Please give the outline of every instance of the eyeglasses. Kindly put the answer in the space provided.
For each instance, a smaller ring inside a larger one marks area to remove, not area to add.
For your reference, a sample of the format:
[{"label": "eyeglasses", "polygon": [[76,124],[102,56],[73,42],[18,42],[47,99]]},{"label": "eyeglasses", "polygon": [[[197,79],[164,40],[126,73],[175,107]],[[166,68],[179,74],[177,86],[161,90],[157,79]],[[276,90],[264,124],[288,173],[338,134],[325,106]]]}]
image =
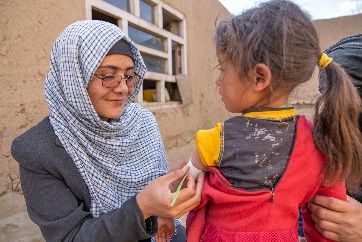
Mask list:
[{"label": "eyeglasses", "polygon": [[99,74],[95,73],[94,76],[98,78],[102,81],[102,86],[106,88],[114,88],[118,86],[122,81],[125,81],[126,85],[130,88],[134,87],[134,86],[139,79],[139,78],[138,74],[134,73],[125,75],[123,76],[119,75],[107,74]]}]

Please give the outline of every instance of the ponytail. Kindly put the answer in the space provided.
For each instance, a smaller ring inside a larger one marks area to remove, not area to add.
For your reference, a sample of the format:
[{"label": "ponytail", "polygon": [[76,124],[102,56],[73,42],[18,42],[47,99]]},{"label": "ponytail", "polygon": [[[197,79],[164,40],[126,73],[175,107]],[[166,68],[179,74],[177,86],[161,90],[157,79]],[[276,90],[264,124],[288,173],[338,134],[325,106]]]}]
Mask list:
[{"label": "ponytail", "polygon": [[361,183],[362,165],[362,136],[359,129],[358,120],[359,114],[361,110],[361,100],[351,80],[342,67],[335,62],[331,62],[326,66],[325,71],[326,86],[321,95],[317,100],[316,105],[315,113],[313,134],[316,145],[325,155],[327,159],[324,170],[324,176],[326,184],[330,184],[339,179],[347,178],[347,186],[350,190],[356,188]]}]

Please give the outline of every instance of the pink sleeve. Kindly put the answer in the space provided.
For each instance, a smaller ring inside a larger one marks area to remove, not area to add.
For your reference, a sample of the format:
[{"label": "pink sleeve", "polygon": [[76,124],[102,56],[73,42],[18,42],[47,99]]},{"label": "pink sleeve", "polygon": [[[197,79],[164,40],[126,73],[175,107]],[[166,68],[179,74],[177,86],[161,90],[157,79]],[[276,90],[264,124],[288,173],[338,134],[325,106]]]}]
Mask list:
[{"label": "pink sleeve", "polygon": [[[302,209],[303,221],[303,227],[305,235],[306,238],[308,242],[311,241],[318,241],[323,242],[332,241],[322,236],[315,227],[315,224],[311,216],[311,213],[307,206],[308,205],[304,205]],[[317,192],[316,195],[320,195],[338,198],[338,199],[345,200],[347,199],[345,184],[344,179],[343,181],[339,181],[330,186],[325,186],[321,185],[321,186]]]}]

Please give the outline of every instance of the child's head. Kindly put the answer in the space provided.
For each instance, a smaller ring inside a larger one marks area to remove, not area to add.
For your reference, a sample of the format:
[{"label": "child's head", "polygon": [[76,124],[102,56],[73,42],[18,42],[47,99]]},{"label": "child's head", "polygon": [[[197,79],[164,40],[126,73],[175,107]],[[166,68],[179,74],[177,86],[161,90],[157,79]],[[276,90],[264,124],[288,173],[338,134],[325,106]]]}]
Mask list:
[{"label": "child's head", "polygon": [[[215,35],[216,52],[223,72],[226,72],[225,68],[234,69],[238,76],[244,87],[253,90],[258,87],[260,90],[249,94],[255,98],[244,107],[249,108],[255,106],[274,106],[280,102],[274,102],[281,96],[287,96],[283,100],[287,99],[292,89],[298,85],[309,80],[318,62],[320,55],[319,40],[315,29],[312,23],[299,7],[293,3],[288,1],[270,1],[259,5],[258,7],[250,9],[237,16],[234,16],[221,22],[216,28]],[[228,81],[227,76],[222,75],[223,78],[219,78],[218,82]],[[251,101],[245,97],[246,91],[238,95],[244,97],[243,101]],[[227,108],[228,104],[224,103]],[[217,83],[220,88],[220,83]]]},{"label": "child's head", "polygon": [[[219,23],[215,32],[216,51],[222,72],[216,83],[218,87],[226,108],[232,112],[241,112],[249,108],[260,106],[276,106],[286,104],[289,94],[296,86],[309,80],[322,56],[317,33],[309,17],[294,3],[284,0],[272,0]],[[350,185],[356,185],[361,179],[362,167],[361,163],[362,151],[362,141],[358,126],[358,115],[361,108],[361,101],[349,77],[339,65],[332,61],[332,63],[324,65],[328,87],[317,101],[313,133],[316,145],[327,157],[324,175],[328,183],[338,178],[337,174],[341,174],[345,177],[349,176]]]}]

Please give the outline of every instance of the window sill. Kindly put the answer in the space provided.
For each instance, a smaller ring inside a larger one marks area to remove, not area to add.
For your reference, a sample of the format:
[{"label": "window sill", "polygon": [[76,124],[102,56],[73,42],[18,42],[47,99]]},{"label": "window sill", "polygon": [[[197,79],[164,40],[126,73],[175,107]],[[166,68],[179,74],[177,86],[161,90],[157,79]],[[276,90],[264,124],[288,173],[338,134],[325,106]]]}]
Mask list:
[{"label": "window sill", "polygon": [[140,105],[150,110],[151,111],[159,111],[170,108],[180,108],[184,106],[181,102],[173,101],[168,102],[163,103],[157,102],[144,102],[140,103]]}]

